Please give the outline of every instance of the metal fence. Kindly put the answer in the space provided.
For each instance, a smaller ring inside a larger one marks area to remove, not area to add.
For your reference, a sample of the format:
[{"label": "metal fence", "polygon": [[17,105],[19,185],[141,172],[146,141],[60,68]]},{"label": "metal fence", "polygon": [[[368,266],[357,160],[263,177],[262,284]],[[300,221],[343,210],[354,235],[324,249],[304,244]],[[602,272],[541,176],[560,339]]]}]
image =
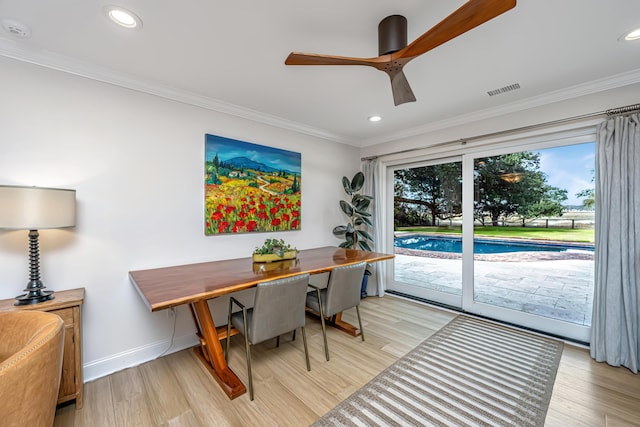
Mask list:
[{"label": "metal fence", "polygon": [[[571,211],[564,212],[562,216],[558,217],[541,218],[530,220],[524,220],[519,217],[501,218],[498,222],[498,226],[536,228],[593,229],[595,225],[595,211]],[[462,227],[462,217],[457,218],[443,220],[437,219],[435,226]],[[430,226],[433,224],[416,224],[400,225],[398,226]],[[484,225],[490,226],[493,222],[488,217],[484,219]],[[481,225],[482,221],[476,220],[474,224]]]}]

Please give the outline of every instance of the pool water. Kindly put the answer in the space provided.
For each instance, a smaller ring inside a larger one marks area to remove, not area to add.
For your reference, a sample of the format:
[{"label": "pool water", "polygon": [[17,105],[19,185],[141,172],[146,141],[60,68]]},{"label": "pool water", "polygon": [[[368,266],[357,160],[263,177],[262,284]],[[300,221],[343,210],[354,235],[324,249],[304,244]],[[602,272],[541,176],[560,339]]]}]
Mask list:
[{"label": "pool water", "polygon": [[[564,252],[568,250],[586,250],[593,251],[593,247],[589,246],[564,245],[553,243],[543,243],[521,242],[481,239],[474,239],[474,254],[491,254],[515,252],[529,252],[534,251],[557,252]],[[453,253],[462,253],[462,238],[435,236],[419,235],[400,236],[394,239],[394,246],[403,248]]]}]

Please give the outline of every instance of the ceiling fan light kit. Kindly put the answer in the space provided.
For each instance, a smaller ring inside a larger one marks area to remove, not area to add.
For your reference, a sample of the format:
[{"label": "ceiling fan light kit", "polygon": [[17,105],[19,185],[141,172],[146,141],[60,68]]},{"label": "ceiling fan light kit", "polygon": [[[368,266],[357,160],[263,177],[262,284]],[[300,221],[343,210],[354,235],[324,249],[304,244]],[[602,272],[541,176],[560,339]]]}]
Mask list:
[{"label": "ceiling fan light kit", "polygon": [[516,0],[469,0],[459,8],[435,26],[407,45],[407,20],[403,16],[397,15],[388,16],[381,21],[378,27],[378,44],[379,56],[374,58],[365,58],[337,56],[296,52],[291,52],[285,61],[285,65],[359,65],[373,67],[389,75],[391,82],[393,98],[396,106],[416,100],[409,84],[403,72],[403,67],[411,60],[484,23],[502,14],[516,6]]}]

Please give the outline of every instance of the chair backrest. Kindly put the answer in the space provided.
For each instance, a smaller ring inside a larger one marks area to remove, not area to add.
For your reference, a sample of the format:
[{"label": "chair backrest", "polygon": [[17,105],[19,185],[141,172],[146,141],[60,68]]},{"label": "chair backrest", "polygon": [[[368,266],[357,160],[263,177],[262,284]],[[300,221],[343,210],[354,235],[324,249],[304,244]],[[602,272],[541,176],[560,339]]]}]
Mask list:
[{"label": "chair backrest", "polygon": [[309,280],[309,273],[257,284],[249,336],[251,343],[255,344],[305,326],[305,306],[307,287]]},{"label": "chair backrest", "polygon": [[13,312],[0,312],[0,425],[5,426],[52,426],[54,419],[61,375],[64,333],[63,322],[59,316],[50,313],[37,311],[17,311]]},{"label": "chair backrest", "polygon": [[337,267],[331,271],[326,293],[326,299],[323,311],[326,316],[332,316],[349,308],[360,305],[361,293],[361,289],[366,263],[362,262],[357,264]]}]

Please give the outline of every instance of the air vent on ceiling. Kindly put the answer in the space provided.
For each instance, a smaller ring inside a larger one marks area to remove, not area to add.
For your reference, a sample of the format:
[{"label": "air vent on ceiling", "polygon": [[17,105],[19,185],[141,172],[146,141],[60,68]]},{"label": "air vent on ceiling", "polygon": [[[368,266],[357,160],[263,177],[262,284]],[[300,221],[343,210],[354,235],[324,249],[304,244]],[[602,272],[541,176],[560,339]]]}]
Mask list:
[{"label": "air vent on ceiling", "polygon": [[516,83],[501,88],[492,90],[487,92],[489,96],[493,96],[511,91],[516,90],[520,88],[520,84]]}]

